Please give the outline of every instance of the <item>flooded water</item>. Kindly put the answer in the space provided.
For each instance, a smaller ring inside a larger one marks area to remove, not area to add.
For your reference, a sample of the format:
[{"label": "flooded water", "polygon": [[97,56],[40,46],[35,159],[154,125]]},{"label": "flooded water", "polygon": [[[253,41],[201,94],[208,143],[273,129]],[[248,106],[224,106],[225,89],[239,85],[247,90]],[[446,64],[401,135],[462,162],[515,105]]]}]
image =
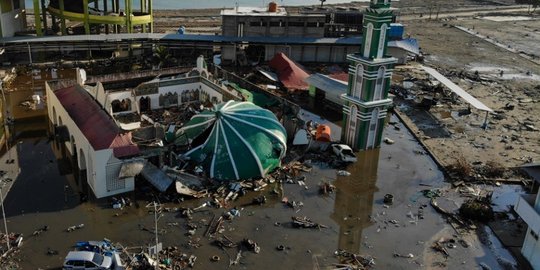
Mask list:
[{"label": "flooded water", "polygon": [[[305,173],[308,189],[296,184],[283,184],[284,193],[278,195],[271,192],[276,186],[272,185],[259,192],[252,192],[230,205],[239,207],[241,216],[225,223],[224,235],[236,242],[246,238],[256,241],[261,247],[260,255],[247,251],[242,253],[239,269],[276,269],[276,261],[282,269],[327,269],[337,262],[334,252],[340,249],[375,257],[376,269],[408,269],[431,268],[424,262],[434,255],[429,247],[433,238],[451,227],[428,206],[430,200],[421,195],[422,189],[446,186],[443,176],[429,156],[420,154],[424,151],[400,123],[401,127],[400,131],[388,127],[383,135],[396,141],[394,145],[384,145],[379,149],[358,153],[358,161],[346,168],[351,176],[339,176],[324,163],[315,163],[313,171]],[[145,247],[154,242],[153,215],[146,206],[149,202],[143,199],[141,188],[147,183],[135,183],[139,191],[123,195],[135,201],[134,206],[123,209],[112,209],[108,199],[80,203],[77,178],[69,161],[57,149],[54,142],[48,140],[39,127],[46,129],[47,125],[42,122],[40,126],[36,123],[14,125],[21,171],[5,201],[9,230],[25,234],[25,242],[19,254],[21,269],[59,269],[65,255],[76,241],[108,239],[129,247]],[[213,244],[213,239],[204,236],[211,220],[227,211],[223,209],[204,208],[193,214],[193,220],[184,219],[177,211],[165,212],[158,222],[159,240],[165,246],[176,246],[184,253],[197,255],[196,269],[229,269],[229,259],[236,258],[237,248],[221,249]],[[302,229],[292,228],[291,216],[305,216],[329,228],[315,229]],[[496,259],[484,254],[485,258],[470,259],[458,269],[474,269],[482,261],[498,270]],[[335,193],[325,196],[319,194],[318,185],[323,181],[329,181],[338,187]],[[208,198],[164,205],[170,208],[194,207],[203,204]],[[281,203],[282,197],[303,203],[303,207],[293,209]],[[269,201],[261,206],[248,205],[255,196],[265,195]],[[388,207],[383,204],[384,194],[394,194],[394,203]],[[198,228],[194,236],[186,236],[188,223],[196,224]],[[51,229],[38,236],[31,236],[32,232],[46,225]],[[67,227],[84,223],[84,228],[67,233]],[[477,256],[476,250],[463,250],[470,258]],[[216,263],[209,259],[216,254],[222,259]],[[409,258],[396,257],[395,254],[413,254]],[[57,255],[46,255],[49,250],[59,251]],[[198,243],[200,248],[189,244]],[[285,250],[277,249],[281,244]]]},{"label": "flooded water", "polygon": [[[19,75],[12,81],[5,86],[5,91],[7,104],[9,104],[8,115],[16,119],[29,118],[37,117],[46,115],[45,98],[45,82],[54,79],[73,78],[75,73],[75,69],[53,71],[49,69],[45,70],[36,69],[27,73]],[[34,102],[33,96],[39,96],[40,102]]]}]

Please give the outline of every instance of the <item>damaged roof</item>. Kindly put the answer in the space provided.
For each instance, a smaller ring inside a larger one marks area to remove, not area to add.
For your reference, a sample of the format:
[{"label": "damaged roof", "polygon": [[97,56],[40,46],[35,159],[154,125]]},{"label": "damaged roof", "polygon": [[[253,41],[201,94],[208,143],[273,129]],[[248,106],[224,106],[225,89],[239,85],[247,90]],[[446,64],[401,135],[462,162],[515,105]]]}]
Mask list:
[{"label": "damaged roof", "polygon": [[258,178],[264,177],[267,173],[280,166],[281,160],[286,152],[286,132],[284,128],[272,112],[248,102],[227,101],[229,102],[216,105],[212,110],[208,110],[194,116],[184,127],[179,130],[178,134],[184,135],[193,140],[200,136],[207,136],[202,144],[196,146],[182,157],[201,164],[208,176],[217,180],[234,180]]},{"label": "damaged roof", "polygon": [[79,85],[75,85],[70,87],[65,88],[54,91],[54,93],[71,118],[75,123],[92,146],[94,150],[113,149],[114,156],[118,158],[138,154],[140,151],[137,145],[133,144],[131,140],[131,133],[121,133],[119,127],[115,124],[113,120],[90,95],[90,94]]},{"label": "damaged roof", "polygon": [[274,69],[277,73],[280,81],[289,91],[296,90],[306,90],[310,87],[304,80],[310,75],[305,71],[292,60],[282,53],[277,53],[272,59],[269,63],[269,66]]}]

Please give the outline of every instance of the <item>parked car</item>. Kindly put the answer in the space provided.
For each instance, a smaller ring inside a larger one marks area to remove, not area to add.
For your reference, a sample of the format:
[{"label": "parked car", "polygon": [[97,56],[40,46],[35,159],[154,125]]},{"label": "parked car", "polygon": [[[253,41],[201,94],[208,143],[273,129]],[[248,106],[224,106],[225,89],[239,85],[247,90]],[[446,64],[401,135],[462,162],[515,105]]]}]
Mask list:
[{"label": "parked car", "polygon": [[348,145],[342,144],[332,144],[331,147],[334,153],[341,161],[346,162],[356,162],[357,158],[353,151]]},{"label": "parked car", "polygon": [[63,270],[81,269],[88,270],[107,270],[112,269],[112,258],[108,256],[105,256],[95,252],[89,251],[70,251],[66,257],[63,266]]}]

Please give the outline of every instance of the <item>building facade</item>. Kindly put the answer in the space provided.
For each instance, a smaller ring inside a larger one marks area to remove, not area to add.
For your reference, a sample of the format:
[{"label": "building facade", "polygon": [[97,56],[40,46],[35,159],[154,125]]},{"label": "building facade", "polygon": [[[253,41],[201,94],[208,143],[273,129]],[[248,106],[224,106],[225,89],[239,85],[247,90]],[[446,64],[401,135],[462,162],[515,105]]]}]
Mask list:
[{"label": "building facade", "polygon": [[393,12],[390,8],[390,0],[371,0],[370,6],[364,14],[363,29],[364,40],[359,53],[348,55],[346,59],[350,60],[348,92],[341,97],[345,100],[343,108],[343,125],[342,140],[353,148],[363,150],[377,148],[380,144],[388,108],[392,105],[392,101],[388,96],[393,68],[398,59],[387,56],[388,31],[393,17]]},{"label": "building facade", "polygon": [[13,37],[15,33],[26,30],[26,23],[25,0],[0,0],[0,37]]},{"label": "building facade", "polygon": [[[197,66],[188,73],[166,78],[160,78],[143,83],[133,89],[127,89],[106,91],[99,81],[95,86],[84,85],[83,72],[77,72],[77,85],[55,88],[46,82],[47,105],[49,121],[60,149],[74,160],[79,172],[80,183],[87,184],[97,198],[105,197],[134,190],[135,186],[134,175],[128,175],[121,173],[124,167],[129,167],[132,163],[143,162],[148,155],[145,151],[151,152],[155,149],[145,149],[143,145],[137,145],[133,135],[140,128],[146,112],[158,109],[175,107],[193,102],[217,104],[225,100],[240,99],[235,93],[228,91],[226,87],[218,84],[207,70],[203,57],[198,57]],[[166,126],[170,123],[156,123]]]},{"label": "building facade", "polygon": [[[519,196],[514,208],[517,213],[528,226],[524,242],[521,251],[522,254],[528,261],[534,270],[540,269],[540,241],[539,237],[540,233],[540,191],[535,194],[526,194]],[[528,173],[533,178],[536,187],[540,182],[540,163],[528,164],[521,167],[521,169]]]}]

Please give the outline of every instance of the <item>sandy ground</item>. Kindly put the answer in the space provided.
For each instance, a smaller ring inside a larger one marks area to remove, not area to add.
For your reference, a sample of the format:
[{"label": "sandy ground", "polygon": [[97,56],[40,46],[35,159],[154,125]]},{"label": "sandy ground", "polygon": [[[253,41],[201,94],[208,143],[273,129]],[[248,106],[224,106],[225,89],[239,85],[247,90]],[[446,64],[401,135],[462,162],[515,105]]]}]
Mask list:
[{"label": "sandy ground", "polygon": [[[461,155],[471,162],[477,161],[486,162],[492,160],[503,164],[508,167],[516,166],[539,159],[540,133],[535,125],[540,121],[536,112],[540,111],[539,99],[540,95],[540,66],[522,57],[455,28],[450,25],[461,25],[474,26],[476,31],[492,36],[514,47],[521,47],[529,53],[538,53],[537,32],[540,27],[540,20],[513,23],[488,21],[480,19],[473,19],[442,21],[406,21],[407,33],[417,38],[426,56],[425,64],[433,66],[496,112],[489,117],[489,125],[487,130],[480,129],[485,113],[473,109],[472,114],[461,117],[456,114],[460,110],[466,109],[467,105],[461,100],[454,104],[446,102],[431,109],[430,114],[436,120],[431,123],[439,129],[446,130],[446,136],[431,136],[422,131],[422,122],[417,123],[424,141],[445,164],[451,164],[457,156]],[[396,73],[407,79],[415,78],[428,79],[420,71],[405,68]],[[460,72],[471,75],[477,70],[481,80],[475,80],[459,75]],[[516,105],[513,110],[504,109],[506,104]],[[534,128],[526,128],[525,124],[532,124]],[[523,31],[531,31],[526,37]],[[501,69],[504,74],[500,76]]]}]

